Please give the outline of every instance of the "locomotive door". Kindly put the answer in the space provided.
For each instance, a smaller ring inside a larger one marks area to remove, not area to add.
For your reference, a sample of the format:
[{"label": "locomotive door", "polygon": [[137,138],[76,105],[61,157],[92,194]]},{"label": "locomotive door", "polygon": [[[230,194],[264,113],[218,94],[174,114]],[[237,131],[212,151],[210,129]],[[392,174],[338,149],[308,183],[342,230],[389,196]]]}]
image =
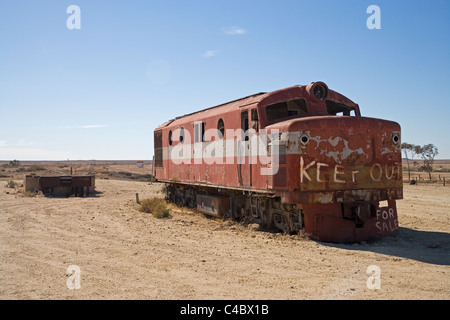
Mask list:
[{"label": "locomotive door", "polygon": [[252,172],[251,155],[251,151],[249,129],[249,114],[248,110],[246,110],[241,112],[241,128],[242,130],[241,139],[237,148],[238,152],[237,165],[239,182],[241,186],[245,186],[248,187],[252,186]]}]

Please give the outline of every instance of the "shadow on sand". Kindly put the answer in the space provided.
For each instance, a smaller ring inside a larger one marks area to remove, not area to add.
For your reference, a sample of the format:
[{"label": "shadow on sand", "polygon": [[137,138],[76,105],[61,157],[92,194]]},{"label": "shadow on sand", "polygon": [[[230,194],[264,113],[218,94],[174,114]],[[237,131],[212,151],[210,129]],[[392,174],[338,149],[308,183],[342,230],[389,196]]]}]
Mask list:
[{"label": "shadow on sand", "polygon": [[426,263],[449,266],[450,264],[450,234],[445,232],[423,231],[400,227],[398,235],[394,237],[388,237],[378,241],[358,244],[342,244],[320,243],[324,245],[349,250],[366,251],[403,258],[415,260]]}]

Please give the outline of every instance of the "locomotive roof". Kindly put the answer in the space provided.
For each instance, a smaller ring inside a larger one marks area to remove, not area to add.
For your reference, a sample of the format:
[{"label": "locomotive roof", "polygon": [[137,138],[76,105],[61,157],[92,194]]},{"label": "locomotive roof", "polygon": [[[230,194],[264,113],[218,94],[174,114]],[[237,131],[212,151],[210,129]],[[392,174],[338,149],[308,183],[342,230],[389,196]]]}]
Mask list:
[{"label": "locomotive roof", "polygon": [[[266,96],[271,93],[264,92],[260,92],[245,97],[234,100],[221,104],[211,107],[197,111],[192,113],[177,117],[162,124],[157,128],[162,128],[171,125],[175,125],[180,119],[183,123],[188,122],[191,120],[195,120],[199,114],[202,114],[202,117],[206,118],[212,115],[218,114],[216,112],[224,113],[231,110],[244,106],[256,103],[262,100]],[[221,111],[217,110],[217,108],[221,108]]]},{"label": "locomotive roof", "polygon": [[[204,109],[175,118],[160,125],[156,130],[169,126],[177,126],[207,118],[217,116],[217,114],[223,114],[237,110],[242,107],[257,103],[268,97],[277,95],[278,93],[289,92],[294,89],[295,90],[299,88],[306,88],[306,85],[297,85],[269,92],[260,92],[245,97]],[[344,103],[347,103],[351,105],[355,105],[355,103],[344,96],[332,90],[329,90],[329,96]]]}]

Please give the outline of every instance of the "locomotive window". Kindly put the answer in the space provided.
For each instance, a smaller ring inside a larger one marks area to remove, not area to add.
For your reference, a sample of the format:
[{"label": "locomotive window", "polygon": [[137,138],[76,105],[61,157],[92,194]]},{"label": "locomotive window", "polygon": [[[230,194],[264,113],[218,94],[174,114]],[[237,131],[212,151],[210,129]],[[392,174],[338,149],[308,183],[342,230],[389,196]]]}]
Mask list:
[{"label": "locomotive window", "polygon": [[242,137],[243,140],[248,141],[249,139],[249,132],[248,134],[249,124],[248,111],[245,111],[241,113],[241,119]]},{"label": "locomotive window", "polygon": [[194,124],[194,142],[199,142],[199,138],[198,129],[199,125],[198,124]]},{"label": "locomotive window", "polygon": [[217,128],[218,132],[218,136],[221,140],[223,138],[224,134],[224,122],[222,118],[221,117],[218,121]]},{"label": "locomotive window", "polygon": [[180,135],[179,139],[181,144],[185,143],[184,142],[184,129],[182,126],[180,130]]},{"label": "locomotive window", "polygon": [[154,142],[155,156],[154,161],[155,159],[155,167],[163,167],[163,155],[162,136],[162,132],[160,131],[154,133]]},{"label": "locomotive window", "polygon": [[198,122],[194,124],[194,136],[195,142],[203,142],[204,140],[205,127],[205,123],[203,122]]},{"label": "locomotive window", "polygon": [[299,115],[308,113],[306,102],[304,99],[295,99],[297,100],[292,100],[288,101],[288,110],[289,116],[294,115]]},{"label": "locomotive window", "polygon": [[306,102],[304,99],[295,99],[297,100],[292,100],[273,104],[266,107],[266,114],[268,121],[273,121],[287,117],[296,116],[308,113]]},{"label": "locomotive window", "polygon": [[169,145],[171,146],[173,142],[172,137],[172,132],[170,129],[169,133],[168,138]]},{"label": "locomotive window", "polygon": [[332,115],[347,116],[355,116],[355,108],[341,103],[329,100],[326,101],[327,110],[328,114]]},{"label": "locomotive window", "polygon": [[266,112],[267,118],[270,122],[271,121],[283,118],[288,117],[288,113],[287,104],[286,102],[280,102],[266,107]]},{"label": "locomotive window", "polygon": [[257,109],[252,109],[251,112],[251,128],[255,130],[257,133],[259,130],[259,123]]}]

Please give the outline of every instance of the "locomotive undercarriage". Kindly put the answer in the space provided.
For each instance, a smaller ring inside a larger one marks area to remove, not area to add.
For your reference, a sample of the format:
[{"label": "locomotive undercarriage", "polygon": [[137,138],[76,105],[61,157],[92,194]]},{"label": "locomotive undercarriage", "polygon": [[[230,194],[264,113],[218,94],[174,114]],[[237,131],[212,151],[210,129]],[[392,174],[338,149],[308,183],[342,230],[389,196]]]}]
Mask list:
[{"label": "locomotive undercarriage", "polygon": [[[304,219],[302,210],[296,204],[286,204],[281,202],[280,198],[268,194],[234,190],[169,183],[166,186],[166,200],[181,206],[185,206],[198,209],[200,212],[214,216],[219,216],[231,220],[246,224],[255,223],[259,224],[262,229],[270,231],[280,231],[286,233],[295,234],[304,228]],[[218,199],[224,201],[209,201],[205,206],[203,199]],[[213,207],[218,203],[222,204],[223,208]]]}]

